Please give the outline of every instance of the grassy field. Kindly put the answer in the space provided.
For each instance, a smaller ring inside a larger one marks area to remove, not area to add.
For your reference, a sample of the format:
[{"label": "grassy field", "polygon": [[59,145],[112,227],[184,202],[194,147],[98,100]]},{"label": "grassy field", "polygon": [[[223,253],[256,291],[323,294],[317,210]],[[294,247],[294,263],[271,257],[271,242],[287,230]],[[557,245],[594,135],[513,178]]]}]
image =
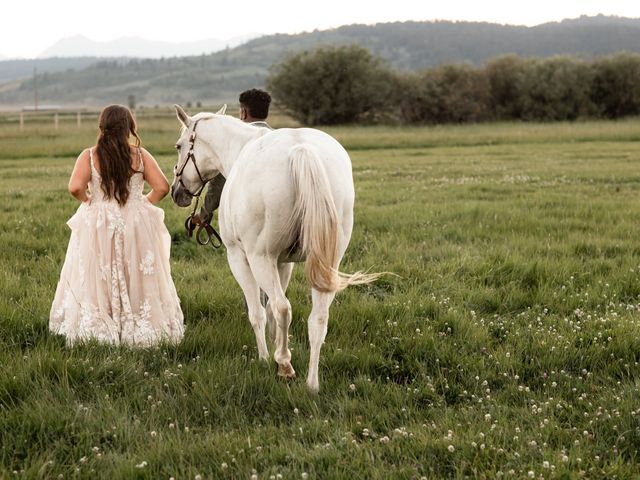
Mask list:
[{"label": "grassy field", "polygon": [[[253,332],[246,317],[240,290],[229,271],[224,252],[201,247],[186,239],[181,226],[188,212],[164,199],[165,221],[173,237],[172,270],[187,322],[187,333],[181,345],[142,350],[87,344],[71,348],[47,330],[49,310],[70,233],[65,223],[77,207],[65,188],[76,155],[95,138],[95,126],[30,126],[23,131],[8,123],[0,128],[0,478],[338,478],[361,479],[394,478],[639,478],[640,435],[640,246],[637,229],[640,216],[640,120],[613,123],[503,124],[427,128],[351,127],[329,129],[352,154],[357,195],[355,230],[342,270],[392,271],[400,275],[341,293],[332,307],[327,340],[321,355],[319,395],[309,394],[304,383],[308,358],[306,323],[311,301],[299,267],[288,291],[293,307],[292,360],[300,378],[288,383],[277,379],[275,363],[258,362]],[[142,139],[170,177],[178,131],[177,120],[140,117]],[[285,118],[275,118],[274,126],[289,125]]]}]

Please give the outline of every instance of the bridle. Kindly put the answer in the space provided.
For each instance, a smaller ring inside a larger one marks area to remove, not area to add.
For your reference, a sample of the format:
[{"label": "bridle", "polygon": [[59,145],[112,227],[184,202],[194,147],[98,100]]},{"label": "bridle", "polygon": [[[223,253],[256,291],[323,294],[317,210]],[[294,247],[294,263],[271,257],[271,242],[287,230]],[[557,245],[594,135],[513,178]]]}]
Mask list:
[{"label": "bridle", "polygon": [[[189,137],[189,148],[186,159],[180,169],[175,173],[176,177],[179,177],[179,183],[187,195],[193,198],[199,198],[207,182],[212,179],[205,180],[202,176],[197,164],[193,150],[194,148],[196,137],[196,127],[201,119],[199,119],[194,122],[192,133]],[[192,193],[183,182],[182,177],[183,172],[190,160],[192,162],[202,184],[196,193]]]},{"label": "bridle", "polygon": [[[185,222],[185,226],[188,236],[192,236],[194,228],[190,228],[197,210],[201,194],[208,182],[214,178],[204,179],[197,165],[194,151],[193,153],[196,137],[196,127],[201,119],[197,119],[194,124],[192,131],[189,137],[189,149],[185,160],[182,166],[175,174],[179,179],[179,183],[187,195],[196,199],[193,210]],[[196,241],[201,245],[205,245],[209,244],[215,248],[219,248],[222,244],[221,238],[217,231],[210,225],[198,225],[196,236]],[[201,182],[200,188],[194,193],[190,191],[182,181],[182,174],[190,160],[193,164],[195,169]],[[201,239],[201,233],[204,231],[208,237],[205,240]],[[212,241],[213,236],[216,238],[216,242]]]}]

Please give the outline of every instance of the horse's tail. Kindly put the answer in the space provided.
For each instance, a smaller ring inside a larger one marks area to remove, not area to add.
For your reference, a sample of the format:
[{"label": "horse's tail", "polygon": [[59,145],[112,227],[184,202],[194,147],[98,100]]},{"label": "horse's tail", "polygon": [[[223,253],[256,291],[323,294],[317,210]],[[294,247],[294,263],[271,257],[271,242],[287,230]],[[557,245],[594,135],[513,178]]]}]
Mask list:
[{"label": "horse's tail", "polygon": [[289,164],[295,190],[295,202],[288,233],[293,237],[297,236],[298,247],[306,259],[305,274],[313,288],[322,292],[337,292],[351,285],[370,283],[378,278],[381,274],[370,274],[359,272],[352,274],[345,274],[337,270],[339,238],[341,228],[331,188],[325,169],[313,146],[306,144],[299,144],[289,149]]}]

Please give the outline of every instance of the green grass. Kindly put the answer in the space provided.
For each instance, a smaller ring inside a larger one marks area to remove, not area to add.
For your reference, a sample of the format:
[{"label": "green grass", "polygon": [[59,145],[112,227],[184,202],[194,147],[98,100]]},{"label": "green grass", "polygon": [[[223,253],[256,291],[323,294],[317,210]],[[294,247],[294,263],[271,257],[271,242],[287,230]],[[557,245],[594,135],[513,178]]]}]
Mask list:
[{"label": "green grass", "polygon": [[[306,318],[310,310],[309,292],[298,267],[288,291],[295,314],[291,330],[292,360],[300,378],[287,383],[277,379],[275,364],[259,363],[252,329],[245,315],[241,293],[228,268],[224,252],[197,246],[183,236],[182,223],[188,212],[165,199],[166,224],[173,237],[172,270],[188,326],[182,344],[151,349],[114,348],[91,343],[71,348],[47,330],[49,309],[70,233],[65,223],[77,206],[65,188],[76,155],[96,137],[93,126],[62,125],[57,131],[43,125],[23,130],[4,124],[0,134],[0,477],[51,478],[234,478],[328,478],[529,478],[637,478],[640,443],[640,246],[637,233],[640,216],[639,120],[606,123],[473,125],[428,128],[344,127],[329,129],[352,154],[357,195],[355,230],[342,270],[392,271],[400,275],[340,293],[333,306],[320,366],[321,392],[309,394],[304,383],[308,359]],[[178,134],[177,120],[141,117],[142,138],[169,176],[175,157],[172,148]],[[289,125],[284,118],[273,125]]]}]

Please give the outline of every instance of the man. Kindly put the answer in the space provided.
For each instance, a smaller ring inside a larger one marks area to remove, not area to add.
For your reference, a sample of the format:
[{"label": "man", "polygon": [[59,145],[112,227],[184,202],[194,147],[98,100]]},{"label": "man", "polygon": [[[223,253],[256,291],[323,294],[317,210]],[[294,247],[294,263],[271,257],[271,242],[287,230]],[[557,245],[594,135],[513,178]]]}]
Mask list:
[{"label": "man", "polygon": [[[265,120],[268,116],[271,97],[268,92],[254,88],[241,93],[239,97],[240,106],[239,117],[241,120],[257,127],[272,129]],[[226,179],[222,174],[218,174],[214,179],[210,181],[203,205],[200,210],[199,215],[194,215],[191,220],[192,225],[201,226],[205,228],[210,225],[214,212],[219,206],[221,195]]]}]

